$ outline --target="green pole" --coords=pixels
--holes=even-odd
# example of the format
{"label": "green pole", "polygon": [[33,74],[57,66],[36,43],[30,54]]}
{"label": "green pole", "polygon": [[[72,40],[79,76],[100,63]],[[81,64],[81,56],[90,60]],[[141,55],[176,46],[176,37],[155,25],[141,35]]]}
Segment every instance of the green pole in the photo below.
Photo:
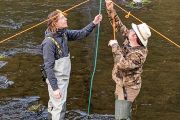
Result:
{"label": "green pole", "polygon": [[[100,22],[98,25],[96,39],[96,45],[94,59],[94,64],[93,71],[91,77],[90,90],[89,95],[88,110],[88,116],[90,113],[90,106],[91,108],[90,104],[91,106],[91,101],[92,93],[93,83],[94,75],[96,70],[97,56],[98,52],[99,40],[100,26]],[[102,0],[100,0],[99,9],[99,14],[101,14],[102,8]]]}

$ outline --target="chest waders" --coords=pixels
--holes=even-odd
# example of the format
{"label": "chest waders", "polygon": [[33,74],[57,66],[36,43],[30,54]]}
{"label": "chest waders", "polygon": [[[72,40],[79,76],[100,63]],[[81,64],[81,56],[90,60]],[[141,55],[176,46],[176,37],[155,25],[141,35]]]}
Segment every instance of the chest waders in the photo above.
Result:
{"label": "chest waders", "polygon": [[115,103],[115,119],[118,120],[131,120],[131,111],[132,103],[129,101],[127,101],[127,93],[125,87],[123,86],[122,88],[124,96],[124,100],[119,100],[118,97],[116,98]]}
{"label": "chest waders", "polygon": [[[132,103],[131,101],[127,101],[130,100],[127,98],[131,96],[128,96],[128,94],[127,90],[123,84],[121,91],[122,91],[122,93],[124,100],[122,99],[118,99],[118,97],[116,98],[115,103],[115,119],[118,120],[131,120]],[[126,50],[125,53],[128,53],[127,48],[124,49]]]}
{"label": "chest waders", "polygon": [[[65,118],[66,107],[67,91],[68,86],[69,82],[71,67],[70,54],[66,57],[64,57],[57,60],[55,60],[54,68],[53,68],[55,76],[57,79],[58,88],[59,88],[61,93],[61,97],[60,99],[56,99],[53,94],[53,91],[48,81],[49,80],[47,80],[49,96],[48,109],[48,119],[57,120],[64,120]],[[55,39],[53,38],[52,38],[50,39]],[[58,46],[57,48],[59,49]]]}

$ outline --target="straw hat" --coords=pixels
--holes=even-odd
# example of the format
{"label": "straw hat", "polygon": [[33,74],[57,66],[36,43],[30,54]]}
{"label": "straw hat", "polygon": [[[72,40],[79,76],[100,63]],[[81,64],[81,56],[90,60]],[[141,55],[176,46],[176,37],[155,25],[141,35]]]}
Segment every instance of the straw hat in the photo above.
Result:
{"label": "straw hat", "polygon": [[132,24],[132,28],[135,32],[143,45],[146,46],[147,46],[148,40],[148,39],[151,35],[150,29],[149,28],[147,24],[145,23],[144,23],[137,25],[133,23]]}

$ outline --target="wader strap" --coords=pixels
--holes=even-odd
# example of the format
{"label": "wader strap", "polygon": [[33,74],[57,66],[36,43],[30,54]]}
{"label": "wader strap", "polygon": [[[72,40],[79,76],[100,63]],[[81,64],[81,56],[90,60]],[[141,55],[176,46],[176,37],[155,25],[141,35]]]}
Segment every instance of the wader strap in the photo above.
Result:
{"label": "wader strap", "polygon": [[48,38],[54,43],[57,48],[59,53],[62,53],[60,45],[53,37],[46,37]]}
{"label": "wader strap", "polygon": [[123,86],[124,99],[127,100],[127,93],[125,87]]}

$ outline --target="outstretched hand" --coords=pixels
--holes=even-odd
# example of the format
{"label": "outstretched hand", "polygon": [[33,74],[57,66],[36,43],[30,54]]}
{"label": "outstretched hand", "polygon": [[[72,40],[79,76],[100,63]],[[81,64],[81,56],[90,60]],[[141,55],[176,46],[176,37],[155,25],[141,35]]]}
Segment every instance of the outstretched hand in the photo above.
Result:
{"label": "outstretched hand", "polygon": [[107,11],[108,10],[113,10],[113,5],[114,7],[112,0],[105,0],[106,4]]}
{"label": "outstretched hand", "polygon": [[97,16],[96,15],[93,21],[93,22],[95,25],[99,24],[102,20],[102,16],[103,15],[99,14]]}

